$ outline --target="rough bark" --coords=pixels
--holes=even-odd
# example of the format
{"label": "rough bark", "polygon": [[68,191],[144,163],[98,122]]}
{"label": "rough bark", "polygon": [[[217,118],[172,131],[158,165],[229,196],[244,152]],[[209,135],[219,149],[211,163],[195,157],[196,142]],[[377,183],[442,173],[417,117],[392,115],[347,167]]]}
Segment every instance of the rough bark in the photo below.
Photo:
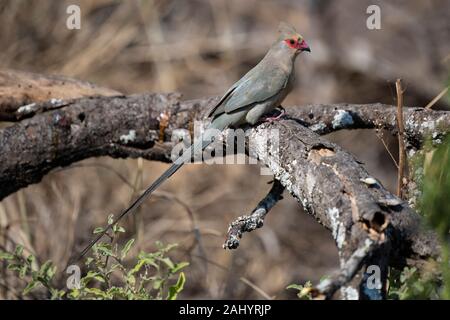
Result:
{"label": "rough bark", "polygon": [[[329,297],[340,287],[349,281],[368,260],[380,255],[373,254],[387,243],[392,250],[384,251],[389,257],[389,266],[403,265],[407,259],[418,261],[432,257],[437,257],[439,249],[434,235],[421,229],[419,216],[404,203],[390,193],[366,171],[356,159],[337,145],[329,142],[301,124],[305,120],[296,118],[296,113],[306,108],[288,108],[291,118],[270,124],[263,124],[253,128],[247,128],[247,133],[253,143],[249,143],[248,152],[271,170],[281,185],[302,204],[306,211],[332,232],[337,244],[341,261],[341,270],[327,283],[318,285],[315,295]],[[82,98],[62,103],[58,107],[50,108],[0,131],[0,199],[30,184],[39,182],[46,173],[55,168],[68,165],[86,158],[98,156],[125,157],[141,157],[151,160],[170,161],[170,151],[174,142],[189,134],[192,129],[193,121],[202,119],[208,106],[215,102],[216,98],[193,101],[181,101],[177,94],[142,94],[127,96]],[[278,130],[278,139],[266,139],[266,129]],[[340,106],[329,107],[339,114]],[[438,118],[442,117],[448,120],[447,113],[441,113]],[[360,126],[367,125],[363,122],[353,121]],[[355,113],[366,106],[355,107]],[[333,123],[335,116],[330,115],[328,119]],[[346,104],[345,111],[353,107]],[[264,214],[274,205],[273,201]],[[316,117],[325,123],[325,118]],[[43,110],[38,103],[37,110]]]}
{"label": "rough bark", "polygon": [[[316,104],[294,107],[287,107],[288,113],[293,119],[301,119],[301,123],[308,127],[312,130],[319,134],[326,134],[337,130],[346,129],[385,129],[397,134],[397,125],[396,121],[397,113],[396,107],[379,103],[371,104],[344,104]],[[425,138],[429,137],[434,140],[441,139],[450,129],[450,112],[446,111],[435,111],[422,108],[404,107],[403,113],[405,128],[405,138],[414,148],[419,148],[423,142]]]}
{"label": "rough bark", "polygon": [[172,117],[168,124],[172,128],[187,128],[189,124],[189,110],[180,110],[178,100],[174,95],[164,95],[151,94],[125,97],[108,97],[84,98],[65,103],[62,107],[36,115],[4,129],[0,130],[0,185],[0,200],[12,193],[30,184],[39,182],[46,173],[55,168],[68,165],[86,158],[101,156],[110,156],[115,158],[134,157],[141,157],[151,160],[159,160],[168,162],[170,158],[170,133],[160,141],[160,126],[165,114],[173,113],[177,116]]}
{"label": "rough bark", "polygon": [[[348,269],[356,270],[381,246],[389,241],[389,266],[403,266],[407,258],[420,260],[426,257],[438,257],[438,247],[435,235],[421,229],[421,219],[407,204],[394,196],[372,177],[354,157],[337,145],[329,142],[293,120],[285,120],[277,123],[261,125],[251,130],[251,137],[257,141],[267,128],[277,129],[279,133],[279,146],[268,141],[267,152],[258,143],[249,152],[256,156],[260,162],[268,166],[287,191],[301,203],[306,211],[315,217],[315,219],[331,231],[337,245],[341,262],[341,271],[346,270],[346,281],[355,274]],[[328,297],[333,294],[335,289],[342,285],[342,274],[335,277],[340,286],[328,285],[323,287],[328,289],[321,293]],[[370,247],[367,255],[361,257],[361,252],[366,252],[365,247]]]}
{"label": "rough bark", "polygon": [[264,199],[261,200],[251,214],[246,216],[241,216],[231,223],[228,230],[226,240],[223,246],[224,249],[236,249],[240,243],[240,239],[243,235],[243,233],[252,231],[263,226],[265,216],[275,205],[279,200],[283,199],[282,194],[285,189],[279,180],[274,180],[273,185],[271,189]]}
{"label": "rough bark", "polygon": [[[0,131],[0,145],[2,149],[0,156],[0,175],[5,187],[0,189],[0,199],[31,183],[39,182],[43,176],[53,168],[91,157],[107,155],[113,157],[143,157],[150,160],[170,161],[169,152],[171,145],[172,131],[175,130],[175,136],[183,133],[176,129],[191,130],[194,120],[201,120],[205,112],[218,98],[213,98],[181,102],[179,94],[143,94],[129,96],[97,97],[54,102],[50,101],[35,104],[34,109],[41,110],[39,114]],[[361,105],[337,104],[339,105],[314,105],[287,107],[288,115],[300,124],[304,124],[317,133],[324,134],[334,130],[358,128],[384,128],[395,131],[395,107],[375,104]],[[430,111],[422,109],[405,110],[406,132],[419,139],[423,139],[423,135],[434,127],[435,137],[442,135],[449,129],[450,113],[443,111]],[[342,113],[348,113],[353,122]],[[432,126],[436,122],[440,125]]]}
{"label": "rough bark", "polygon": [[[101,96],[121,96],[120,92],[87,82],[60,76],[50,76],[12,70],[0,70],[0,121],[10,121],[14,122],[31,117],[36,114],[64,106],[67,100],[84,97]],[[395,106],[377,103],[369,104],[312,104],[301,106],[287,107],[288,114],[320,135],[343,129],[386,129],[393,133],[397,131]],[[423,108],[410,108],[404,107],[405,134],[410,147],[419,148],[425,137],[430,136],[433,140],[440,139],[448,132],[450,125],[450,112],[442,111],[435,111]],[[209,98],[195,101],[201,109],[209,105],[218,98]]]}
{"label": "rough bark", "polygon": [[[60,76],[51,76],[12,70],[0,70],[0,121],[17,121],[30,116],[36,112],[35,108],[35,103],[49,101],[48,105],[53,105],[60,104],[62,100],[98,95],[101,96],[107,96],[120,95],[120,93],[114,90],[98,86],[91,83]],[[52,99],[53,103],[49,103]]]}

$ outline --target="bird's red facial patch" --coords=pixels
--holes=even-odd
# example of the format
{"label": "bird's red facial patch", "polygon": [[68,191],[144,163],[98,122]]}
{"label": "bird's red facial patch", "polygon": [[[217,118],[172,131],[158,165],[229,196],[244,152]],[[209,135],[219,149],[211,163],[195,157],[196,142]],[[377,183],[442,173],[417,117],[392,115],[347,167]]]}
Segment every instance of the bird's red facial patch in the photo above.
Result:
{"label": "bird's red facial patch", "polygon": [[294,39],[290,38],[292,39],[286,39],[285,42],[290,48],[294,49],[298,49],[298,44],[299,44],[298,40]]}
{"label": "bird's red facial patch", "polygon": [[304,39],[298,38],[300,39],[291,38],[289,39],[284,40],[287,45],[291,48],[297,50],[303,50],[309,48],[308,45]]}

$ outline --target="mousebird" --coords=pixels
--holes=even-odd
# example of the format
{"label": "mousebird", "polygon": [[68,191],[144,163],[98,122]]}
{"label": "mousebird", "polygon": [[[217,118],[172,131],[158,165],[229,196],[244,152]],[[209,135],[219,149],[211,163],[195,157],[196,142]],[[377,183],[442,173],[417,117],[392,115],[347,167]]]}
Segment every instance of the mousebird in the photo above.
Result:
{"label": "mousebird", "polygon": [[295,29],[287,24],[282,22],[279,27],[279,36],[262,60],[231,87],[206,116],[212,121],[201,138],[180,155],[169,168],[157,179],[126,209],[119,214],[102,232],[98,234],[78,256],[77,261],[81,259],[108,230],[126,215],[134,210],[165,181],[177,171],[183,164],[191,159],[192,152],[199,149],[203,150],[213,141],[214,137],[207,133],[209,128],[221,131],[231,127],[238,127],[244,125],[255,125],[265,116],[278,107],[293,87],[294,78],[294,63],[297,56],[304,51],[312,52],[307,43]]}

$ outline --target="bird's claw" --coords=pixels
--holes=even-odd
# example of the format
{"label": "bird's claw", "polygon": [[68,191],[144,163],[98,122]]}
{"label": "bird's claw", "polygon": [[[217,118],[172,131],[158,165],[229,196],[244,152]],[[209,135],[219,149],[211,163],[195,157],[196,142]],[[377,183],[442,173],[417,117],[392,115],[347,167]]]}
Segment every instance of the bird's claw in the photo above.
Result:
{"label": "bird's claw", "polygon": [[277,116],[266,116],[261,119],[261,122],[267,122],[271,123],[275,121],[277,121],[284,117],[286,112],[285,111],[285,110],[282,106],[280,112]]}

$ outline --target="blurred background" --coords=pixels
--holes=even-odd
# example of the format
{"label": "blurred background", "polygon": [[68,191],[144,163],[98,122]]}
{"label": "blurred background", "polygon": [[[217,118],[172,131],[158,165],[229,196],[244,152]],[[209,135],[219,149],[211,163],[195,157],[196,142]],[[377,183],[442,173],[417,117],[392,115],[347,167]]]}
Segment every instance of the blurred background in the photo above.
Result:
{"label": "blurred background", "polygon": [[[403,78],[406,105],[423,107],[448,85],[450,60],[450,1],[393,0],[389,1],[268,0],[112,1],[0,0],[0,67],[49,74],[59,74],[93,82],[126,93],[179,91],[187,99],[219,95],[260,60],[277,35],[276,31],[280,20],[294,25],[310,44],[313,53],[302,55],[297,63],[298,81],[296,89],[285,101],[284,106],[311,103],[362,103],[379,102],[395,104],[395,79]],[[285,289],[288,284],[318,280],[338,267],[337,251],[330,233],[304,212],[288,194],[269,214],[262,229],[245,235],[238,251],[225,251],[221,248],[229,223],[240,215],[249,213],[269,190],[270,177],[260,175],[258,165],[188,165],[163,186],[160,193],[142,206],[136,215],[125,222],[128,237],[138,237],[133,256],[141,249],[150,251],[155,249],[155,241],[180,244],[176,254],[178,259],[189,261],[186,288],[180,297],[187,299],[207,298],[254,299],[264,298],[262,294],[240,279],[245,278],[270,296],[279,299],[296,298],[295,292]],[[23,244],[43,260],[51,259],[62,269],[71,255],[87,244],[94,226],[104,225],[109,214],[120,212],[136,195],[136,191],[150,183],[166,168],[167,164],[138,160],[117,160],[99,158],[87,160],[51,173],[40,183],[22,190],[0,202],[0,227],[13,241]],[[396,167],[383,145],[383,140],[396,158],[397,152],[395,138],[386,133],[367,130],[336,132],[328,137],[356,155],[389,190],[395,191]],[[66,29],[66,7],[75,3],[81,7],[81,30]],[[367,7],[375,3],[381,8],[381,30],[370,30],[366,27]],[[434,108],[450,108],[448,95],[435,104]],[[192,228],[198,228],[201,236],[198,242]],[[7,294],[0,289],[0,297],[5,298]],[[12,246],[2,237],[3,245]]]}

